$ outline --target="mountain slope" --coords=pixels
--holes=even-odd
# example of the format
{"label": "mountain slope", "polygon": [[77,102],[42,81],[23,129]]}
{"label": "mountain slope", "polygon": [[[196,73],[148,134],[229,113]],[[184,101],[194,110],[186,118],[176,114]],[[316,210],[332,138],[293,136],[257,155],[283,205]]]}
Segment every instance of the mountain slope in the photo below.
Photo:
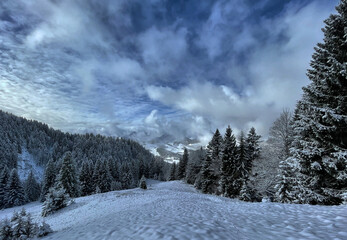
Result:
{"label": "mountain slope", "polygon": [[[55,232],[43,239],[229,239],[347,239],[347,206],[318,206],[270,203],[248,203],[216,196],[201,194],[192,187],[181,182],[158,182],[148,181],[149,190],[137,189],[118,191],[78,198],[74,204],[46,218],[45,221],[50,224]],[[40,220],[41,205],[33,203],[25,206],[33,215],[36,220]],[[14,209],[0,210],[0,219],[11,216]]]}

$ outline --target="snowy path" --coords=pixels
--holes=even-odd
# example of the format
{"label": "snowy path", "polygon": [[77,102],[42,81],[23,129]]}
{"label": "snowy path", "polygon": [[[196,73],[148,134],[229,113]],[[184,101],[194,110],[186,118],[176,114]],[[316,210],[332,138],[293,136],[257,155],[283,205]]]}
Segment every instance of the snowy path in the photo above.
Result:
{"label": "snowy path", "polygon": [[[347,206],[335,206],[331,207],[321,206],[297,205],[270,203],[247,203],[236,200],[198,193],[194,188],[180,182],[154,182],[148,191],[137,189],[105,193],[76,199],[76,203],[61,211],[46,218],[46,222],[50,224],[56,232],[43,239],[157,239],[264,239],[347,239]],[[37,202],[26,206],[27,210],[33,213],[34,218],[40,218],[41,207]],[[0,210],[0,219],[12,215],[13,209]]]}

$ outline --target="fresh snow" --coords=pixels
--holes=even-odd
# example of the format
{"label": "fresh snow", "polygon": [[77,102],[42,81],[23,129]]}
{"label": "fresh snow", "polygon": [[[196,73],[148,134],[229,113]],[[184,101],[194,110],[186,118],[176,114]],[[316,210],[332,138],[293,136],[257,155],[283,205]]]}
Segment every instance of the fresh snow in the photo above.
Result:
{"label": "fresh snow", "polygon": [[35,161],[33,156],[28,152],[26,148],[22,148],[22,153],[18,155],[18,174],[21,180],[21,181],[25,181],[30,173],[31,169],[35,178],[38,182],[41,182],[44,174],[44,170],[42,166],[37,165]]}
{"label": "fresh snow", "polygon": [[[73,204],[43,219],[49,224],[55,232],[42,239],[172,239],[255,239],[347,239],[347,206],[321,206],[286,204],[263,202],[265,203],[248,203],[237,200],[200,193],[191,186],[178,181],[169,182],[147,181],[148,190],[137,189],[118,191],[77,198]],[[32,203],[24,206],[33,216],[36,221],[42,221],[40,203]],[[0,210],[0,219],[10,218],[14,210],[19,210],[23,207]]]}

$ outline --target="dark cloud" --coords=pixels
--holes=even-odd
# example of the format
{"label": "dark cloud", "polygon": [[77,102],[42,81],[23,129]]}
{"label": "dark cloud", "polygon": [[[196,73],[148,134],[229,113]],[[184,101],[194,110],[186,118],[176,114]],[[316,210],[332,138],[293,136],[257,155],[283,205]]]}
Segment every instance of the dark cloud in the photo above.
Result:
{"label": "dark cloud", "polygon": [[5,110],[42,121],[59,128],[70,131],[93,131],[113,135],[143,138],[159,137],[166,134],[174,135],[179,138],[187,137],[198,137],[204,142],[216,127],[223,128],[229,123],[238,131],[254,125],[261,133],[266,135],[268,127],[283,107],[293,107],[301,92],[301,87],[307,83],[305,73],[315,44],[322,39],[321,27],[325,18],[332,12],[337,1],[277,1],[271,0],[249,1],[171,1],[167,0],[73,1],[64,0],[58,1],[35,0],[17,1],[4,0],[0,2],[0,107]]}

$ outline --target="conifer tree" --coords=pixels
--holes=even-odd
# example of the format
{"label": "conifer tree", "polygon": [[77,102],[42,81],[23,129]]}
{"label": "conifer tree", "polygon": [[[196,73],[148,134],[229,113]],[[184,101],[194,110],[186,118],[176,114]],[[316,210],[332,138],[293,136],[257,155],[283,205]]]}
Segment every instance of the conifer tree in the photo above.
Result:
{"label": "conifer tree", "polygon": [[31,170],[24,184],[24,190],[26,197],[29,202],[36,201],[39,199],[40,195],[40,187],[35,178],[33,174],[32,170]]}
{"label": "conifer tree", "polygon": [[203,166],[201,170],[201,189],[203,193],[213,193],[214,189],[212,189],[211,190],[214,179],[213,173],[211,169],[212,160],[211,159],[209,155],[207,155],[204,162]]}
{"label": "conifer tree", "polygon": [[179,163],[178,167],[178,171],[177,176],[179,180],[184,179],[186,176],[187,165],[189,156],[188,155],[188,151],[185,147],[184,149],[184,153],[182,158]]}
{"label": "conifer tree", "polygon": [[43,204],[42,212],[42,216],[45,217],[52,213],[69,205],[71,202],[70,196],[66,192],[62,185],[54,185],[56,186],[50,188],[45,200]]}
{"label": "conifer tree", "polygon": [[146,179],[143,174],[140,180],[139,187],[143,189],[147,189],[146,180]]}
{"label": "conifer tree", "polygon": [[6,207],[10,207],[19,206],[25,204],[26,202],[24,191],[23,187],[18,175],[17,169],[13,169],[11,172],[10,178],[9,178],[7,187],[8,191],[5,198],[5,203]]}
{"label": "conifer tree", "polygon": [[93,191],[93,172],[91,171],[90,162],[86,161],[85,160],[82,164],[81,173],[80,171],[79,180],[81,189],[81,196],[85,196],[90,195]]}
{"label": "conifer tree", "polygon": [[217,129],[207,147],[207,154],[209,157],[211,161],[209,172],[211,174],[210,179],[210,189],[211,193],[218,193],[218,189],[220,176],[221,160],[223,144],[223,139],[218,129]]}
{"label": "conifer tree", "polygon": [[236,165],[236,141],[235,137],[232,133],[230,126],[228,126],[224,137],[224,146],[222,154],[221,178],[220,183],[220,191],[222,195],[229,197],[231,197],[233,193],[234,188],[233,187],[233,176],[236,169],[235,167]]}
{"label": "conifer tree", "polygon": [[294,184],[295,179],[294,178],[294,173],[292,173],[292,170],[289,164],[289,160],[284,160],[280,162],[279,169],[279,181],[277,185],[275,187],[276,191],[275,196],[277,201],[279,202],[286,203],[290,203],[294,201],[294,197],[292,195],[293,190],[292,188]]}
{"label": "conifer tree", "polygon": [[298,203],[325,204],[338,204],[342,203],[342,196],[347,190],[347,89],[346,73],[347,71],[347,36],[346,32],[347,26],[347,1],[343,1],[336,7],[337,13],[330,16],[325,22],[323,43],[317,43],[307,75],[311,82],[308,86],[303,88],[304,93],[296,108],[293,125],[294,131],[294,139],[291,151],[292,158],[296,162],[297,169],[292,170],[296,173],[297,185],[292,188],[297,190],[293,193]]}
{"label": "conifer tree", "polygon": [[63,158],[62,165],[59,174],[57,178],[57,185],[65,189],[66,193],[71,197],[78,197],[79,195],[79,185],[77,173],[75,167],[75,165],[71,152],[66,152]]}
{"label": "conifer tree", "polygon": [[172,163],[170,170],[170,174],[168,180],[168,181],[172,181],[176,180],[176,163],[174,163],[176,162]]}
{"label": "conifer tree", "polygon": [[5,202],[7,190],[7,186],[10,175],[9,171],[7,167],[8,166],[5,166],[0,175],[0,209],[5,207]]}
{"label": "conifer tree", "polygon": [[100,193],[111,191],[111,184],[113,180],[111,175],[109,171],[109,168],[107,164],[107,161],[104,161],[98,160],[95,165],[93,176],[93,178],[95,186],[95,192],[97,188]]}
{"label": "conifer tree", "polygon": [[55,165],[53,161],[53,159],[50,159],[47,164],[45,169],[44,178],[42,185],[40,200],[42,203],[45,199],[45,197],[49,190],[49,188],[53,187],[55,183],[56,178],[56,174]]}
{"label": "conifer tree", "polygon": [[250,174],[252,168],[252,164],[254,160],[258,158],[260,155],[260,149],[259,144],[261,136],[256,134],[255,128],[253,127],[252,127],[249,132],[246,139],[247,163],[247,170]]}

